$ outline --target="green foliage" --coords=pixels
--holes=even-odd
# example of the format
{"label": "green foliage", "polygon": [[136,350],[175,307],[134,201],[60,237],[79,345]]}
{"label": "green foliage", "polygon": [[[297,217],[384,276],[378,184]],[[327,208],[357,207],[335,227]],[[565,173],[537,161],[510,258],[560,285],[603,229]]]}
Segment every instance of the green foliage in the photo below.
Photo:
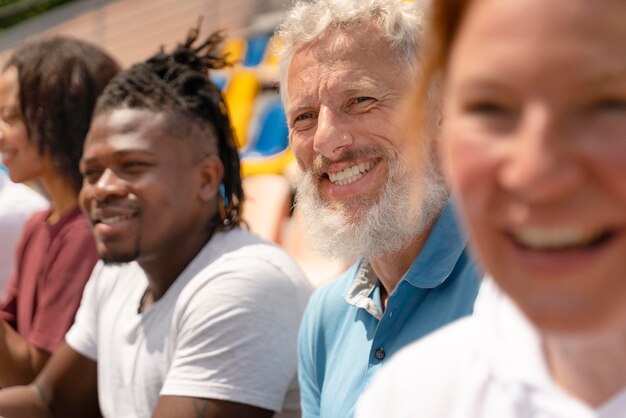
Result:
{"label": "green foliage", "polygon": [[11,4],[19,2],[19,0],[0,0],[0,7],[2,7]]}
{"label": "green foliage", "polygon": [[[24,10],[23,9],[9,15],[0,17],[0,29],[5,29],[22,22],[28,19],[43,13],[55,7],[76,0],[45,0]],[[0,0],[0,7],[7,6],[12,4],[19,3],[19,0]]]}

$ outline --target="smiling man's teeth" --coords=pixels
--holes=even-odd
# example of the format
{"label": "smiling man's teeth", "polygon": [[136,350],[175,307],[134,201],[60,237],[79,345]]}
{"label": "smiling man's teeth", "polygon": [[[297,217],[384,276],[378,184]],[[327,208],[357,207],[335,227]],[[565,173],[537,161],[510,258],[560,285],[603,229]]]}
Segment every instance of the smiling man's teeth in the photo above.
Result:
{"label": "smiling man's teeth", "polygon": [[512,231],[512,238],[519,244],[527,248],[539,250],[543,249],[550,250],[571,248],[589,245],[606,234],[606,230],[596,229],[572,228],[558,228],[554,229],[532,228],[523,228]]}
{"label": "smiling man's teeth", "polygon": [[110,225],[114,223],[129,219],[133,217],[133,215],[117,215],[119,216],[114,216],[100,219],[100,223]]}
{"label": "smiling man's teeth", "polygon": [[360,178],[367,172],[371,169],[372,165],[369,163],[362,163],[357,165],[354,165],[338,172],[334,173],[328,173],[329,178],[332,183],[338,185],[346,185],[352,183]]}

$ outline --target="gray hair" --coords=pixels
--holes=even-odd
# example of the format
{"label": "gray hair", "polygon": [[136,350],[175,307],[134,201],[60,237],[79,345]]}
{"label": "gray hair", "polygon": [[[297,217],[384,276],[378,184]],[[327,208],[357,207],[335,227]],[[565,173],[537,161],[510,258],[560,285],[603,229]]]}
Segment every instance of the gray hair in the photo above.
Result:
{"label": "gray hair", "polygon": [[311,43],[322,37],[327,30],[332,29],[346,32],[370,22],[375,22],[381,34],[389,43],[401,62],[405,63],[410,71],[416,71],[417,65],[421,58],[421,45],[424,23],[424,0],[418,0],[411,2],[396,0],[316,0],[307,2],[298,0],[277,31],[280,61],[280,86],[283,103],[287,105],[287,73],[296,50],[303,45]]}

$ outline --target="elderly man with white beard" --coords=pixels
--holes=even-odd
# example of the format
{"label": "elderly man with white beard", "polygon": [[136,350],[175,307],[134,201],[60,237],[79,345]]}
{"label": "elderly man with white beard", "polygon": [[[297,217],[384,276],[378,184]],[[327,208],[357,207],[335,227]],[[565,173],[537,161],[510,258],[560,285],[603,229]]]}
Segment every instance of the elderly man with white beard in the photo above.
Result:
{"label": "elderly man with white beard", "polygon": [[317,290],[307,308],[299,334],[299,373],[303,417],[351,417],[358,397],[374,374],[390,356],[409,343],[457,318],[471,313],[480,283],[479,275],[466,249],[467,240],[459,229],[448,193],[437,166],[434,143],[438,110],[434,105],[429,126],[407,127],[399,116],[414,85],[419,64],[422,26],[421,2],[406,3],[395,0],[320,0],[295,4],[278,32],[283,51],[281,57],[281,91],[290,129],[290,140],[301,172],[296,201],[305,223],[305,233],[313,247],[323,253],[356,263],[336,280]]}

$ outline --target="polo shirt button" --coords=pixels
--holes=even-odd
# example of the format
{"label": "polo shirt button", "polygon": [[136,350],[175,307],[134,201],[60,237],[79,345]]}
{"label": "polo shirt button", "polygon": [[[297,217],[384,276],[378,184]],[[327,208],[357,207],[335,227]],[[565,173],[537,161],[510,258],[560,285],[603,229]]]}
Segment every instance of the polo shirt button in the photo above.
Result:
{"label": "polo shirt button", "polygon": [[375,355],[376,359],[381,360],[383,360],[385,357],[385,352],[383,348],[379,348],[375,351]]}

